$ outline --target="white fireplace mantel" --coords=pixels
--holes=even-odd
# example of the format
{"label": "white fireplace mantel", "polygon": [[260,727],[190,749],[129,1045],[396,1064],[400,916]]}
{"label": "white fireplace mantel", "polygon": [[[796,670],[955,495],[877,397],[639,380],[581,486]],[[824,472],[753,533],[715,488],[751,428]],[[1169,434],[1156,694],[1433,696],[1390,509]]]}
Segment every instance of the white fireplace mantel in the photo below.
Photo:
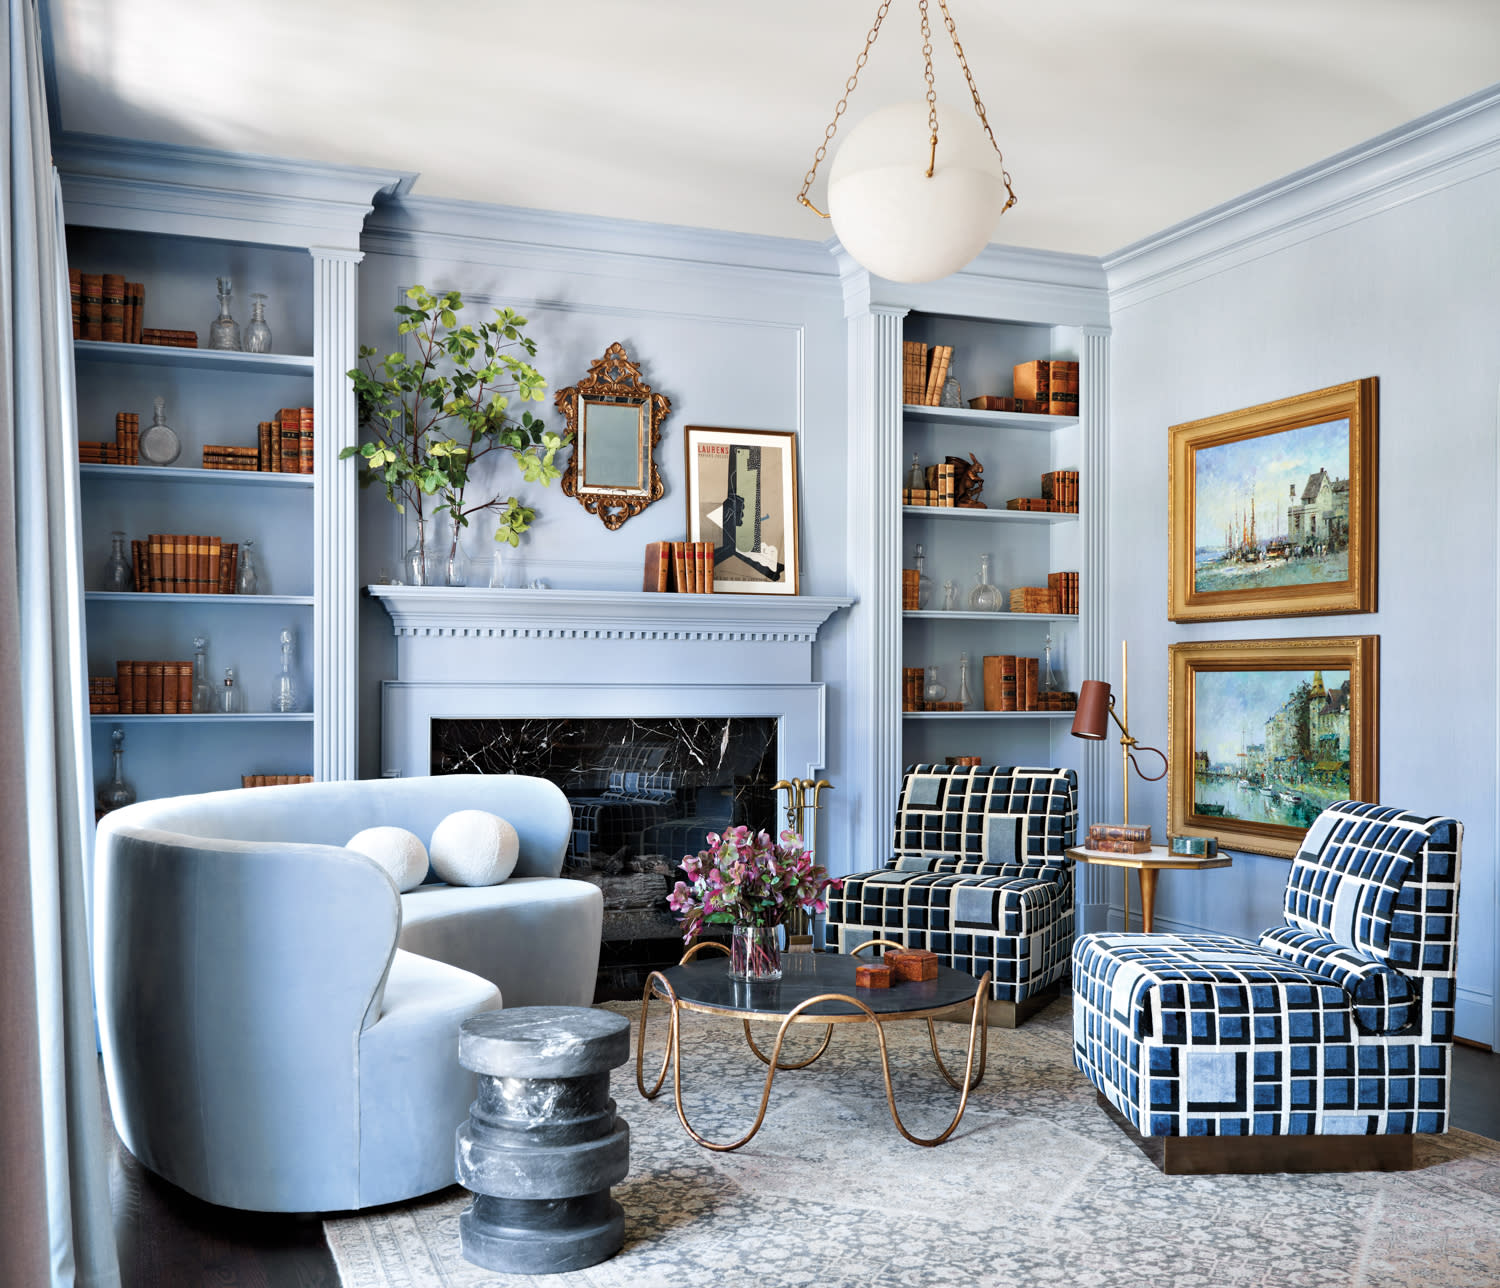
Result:
{"label": "white fireplace mantel", "polygon": [[824,623],[836,612],[855,603],[849,597],[650,593],[625,591],[500,589],[372,585],[367,590],[385,606],[398,637],[472,637],[540,639],[811,643]]}

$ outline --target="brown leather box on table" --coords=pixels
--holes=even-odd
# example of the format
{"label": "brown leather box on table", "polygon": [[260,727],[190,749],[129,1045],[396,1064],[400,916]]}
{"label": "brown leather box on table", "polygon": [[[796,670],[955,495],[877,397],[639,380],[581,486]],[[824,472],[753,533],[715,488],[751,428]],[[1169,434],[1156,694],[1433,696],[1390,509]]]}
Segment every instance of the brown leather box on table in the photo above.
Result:
{"label": "brown leather box on table", "polygon": [[893,983],[894,969],[888,964],[869,963],[856,965],[855,979],[856,987],[889,989]]}
{"label": "brown leather box on table", "polygon": [[884,953],[885,962],[894,967],[897,982],[916,982],[932,980],[936,978],[938,967],[938,956],[930,950],[911,949],[889,950]]}

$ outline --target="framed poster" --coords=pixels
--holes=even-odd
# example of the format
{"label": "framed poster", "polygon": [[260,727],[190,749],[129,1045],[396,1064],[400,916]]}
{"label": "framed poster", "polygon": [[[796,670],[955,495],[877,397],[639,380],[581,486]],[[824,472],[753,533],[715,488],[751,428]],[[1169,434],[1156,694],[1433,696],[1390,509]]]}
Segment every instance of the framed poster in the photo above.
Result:
{"label": "framed poster", "polygon": [[712,543],[714,563],[714,592],[796,595],[798,588],[798,529],[796,451],[796,433],[690,426],[686,427],[688,540]]}
{"label": "framed poster", "polygon": [[1169,646],[1168,833],[1213,836],[1224,847],[1291,858],[1317,813],[1336,800],[1378,800],[1378,636],[1185,643]]}
{"label": "framed poster", "polygon": [[1376,611],[1377,379],[1372,377],[1263,405],[1171,427],[1169,450],[1169,616],[1174,622]]}

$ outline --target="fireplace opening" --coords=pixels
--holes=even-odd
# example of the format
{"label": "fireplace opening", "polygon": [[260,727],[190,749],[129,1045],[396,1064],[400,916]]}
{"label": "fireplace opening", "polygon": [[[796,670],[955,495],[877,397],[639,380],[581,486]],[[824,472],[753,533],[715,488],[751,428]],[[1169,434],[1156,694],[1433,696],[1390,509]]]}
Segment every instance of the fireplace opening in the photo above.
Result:
{"label": "fireplace opening", "polygon": [[542,777],[557,784],[570,800],[574,823],[562,875],[599,885],[605,904],[597,1000],[639,997],[649,971],[678,962],[683,947],[678,922],[666,905],[683,857],[704,849],[706,834],[740,824],[777,831],[777,721],[774,717],[648,718],[567,718],[432,719],[431,773],[517,773]]}

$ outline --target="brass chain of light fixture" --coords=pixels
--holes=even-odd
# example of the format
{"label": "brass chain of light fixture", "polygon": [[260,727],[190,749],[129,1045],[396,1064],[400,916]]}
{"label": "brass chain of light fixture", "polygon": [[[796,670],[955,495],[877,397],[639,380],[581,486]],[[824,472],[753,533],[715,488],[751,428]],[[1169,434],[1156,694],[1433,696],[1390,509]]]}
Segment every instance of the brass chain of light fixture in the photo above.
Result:
{"label": "brass chain of light fixture", "polygon": [[[827,148],[835,136],[841,116],[845,113],[848,99],[857,86],[859,74],[863,70],[893,0],[883,0],[846,86],[814,157],[797,198],[798,202],[826,220],[829,216],[810,201],[808,194],[820,163],[825,159]],[[995,138],[956,30],[956,25],[945,0],[938,0],[958,60],[967,82],[976,113],[1001,164],[1002,177],[1009,196],[1001,214],[1013,207],[1017,200],[1002,152]],[[938,131],[935,87],[931,56],[931,33],[927,0],[919,0],[920,23],[923,37],[924,75],[927,86],[926,100],[929,108],[930,155],[926,178],[934,174]]]}
{"label": "brass chain of light fixture", "polygon": [[889,9],[892,0],[883,0],[867,37],[865,45],[857,60],[854,71],[846,82],[844,94],[837,103],[832,120],[826,129],[824,139],[817,149],[812,166],[805,175],[798,201],[822,218],[829,218],[828,214],[818,209],[809,199],[807,195],[815,177],[818,166],[825,157],[827,146],[832,140],[836,132],[839,119],[846,110],[848,97],[857,86],[858,76],[868,61],[869,53],[878,36],[881,24]]}

